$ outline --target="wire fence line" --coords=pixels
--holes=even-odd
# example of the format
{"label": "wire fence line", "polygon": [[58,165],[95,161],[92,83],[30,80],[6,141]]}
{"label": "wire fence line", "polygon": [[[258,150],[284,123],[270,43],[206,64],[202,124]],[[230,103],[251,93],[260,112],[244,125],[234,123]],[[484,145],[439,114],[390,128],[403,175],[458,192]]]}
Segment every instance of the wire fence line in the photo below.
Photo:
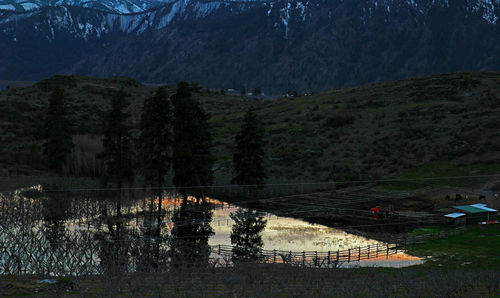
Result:
{"label": "wire fence line", "polygon": [[[313,204],[305,202],[311,206],[298,208],[293,202],[289,202],[285,197],[270,199],[266,201],[279,205],[280,209],[273,211],[273,216],[264,209],[248,217],[267,217],[267,220],[273,220],[272,216],[279,220],[278,216],[291,217],[302,217],[313,216],[317,218],[323,217],[327,218],[336,215],[351,217],[355,216],[365,218],[368,222],[345,225],[341,228],[360,228],[415,224],[443,223],[441,216],[415,216],[398,214],[392,215],[389,222],[382,220],[368,220],[374,215],[369,211],[344,207],[352,202],[357,203],[368,200],[364,195],[356,196],[346,193],[346,197],[322,199],[319,204],[316,200]],[[19,195],[19,198],[0,200],[0,222],[6,223],[15,222],[21,225],[28,225],[34,221],[41,221],[45,220],[42,210],[46,209],[43,200],[33,200]],[[94,221],[104,223],[108,220],[113,220],[114,213],[110,213],[103,218],[103,210],[112,211],[113,207],[113,201],[104,201],[97,199],[89,199],[81,200],[79,196],[73,200],[69,200],[70,203],[65,214],[69,216],[69,220],[74,222],[79,226],[92,225]],[[176,207],[182,199],[171,196],[166,203],[170,205],[172,209],[163,209],[161,214],[163,219],[156,224],[171,225],[175,224],[172,218]],[[147,206],[143,206],[138,209],[126,210],[130,207],[123,207],[121,219],[132,220],[140,216],[149,216],[150,211]],[[175,226],[187,226],[200,223],[206,220],[201,214],[191,218],[176,218]],[[232,220],[228,216],[211,219],[216,226],[232,225]],[[229,209],[236,206],[224,202],[214,203],[209,203],[211,209]],[[56,201],[56,207],[67,200],[65,195],[59,194]],[[137,198],[145,196],[141,190],[139,195],[131,197],[133,202],[143,202]]]}
{"label": "wire fence line", "polygon": [[[290,196],[271,198],[264,200],[257,200],[278,207],[273,209],[274,216],[291,217],[304,217],[327,218],[332,216],[353,217],[362,218],[371,222],[362,223],[346,226],[347,228],[376,226],[397,225],[409,223],[441,223],[443,218],[435,216],[415,216],[400,214],[392,214],[387,223],[384,217],[380,222],[376,220],[369,220],[373,215],[367,210],[356,209],[348,205],[363,203],[374,199],[370,195],[362,194],[322,192],[303,195],[293,195],[293,200],[289,200]],[[70,219],[78,221],[78,225],[88,223],[92,220],[100,222],[114,216],[113,197],[95,198],[91,192],[74,196],[62,193],[52,194],[49,197],[56,200],[48,208],[58,208],[66,204],[64,215]],[[44,213],[39,211],[47,209],[45,196],[50,195],[43,192],[28,189],[8,198],[0,199],[0,218],[2,222],[20,221],[24,224],[28,224],[34,220],[44,220]],[[154,201],[149,192],[135,191],[123,197],[122,218],[130,219],[140,216],[148,216],[155,207],[147,206]],[[172,197],[165,197],[162,212],[163,224],[174,224],[171,218],[182,199],[174,196]],[[209,199],[207,202],[212,210],[217,209],[228,209],[238,207],[234,205]],[[176,225],[180,226],[192,224],[204,219],[198,216],[194,218],[176,219]],[[251,209],[259,211],[253,216],[265,216],[269,214],[267,208],[250,206]],[[214,222],[218,225],[229,225],[230,217],[224,218],[215,218]],[[28,196],[25,191],[33,192]],[[35,199],[30,199],[31,195],[35,195]],[[103,211],[107,214],[103,218]],[[38,199],[40,195],[44,200]],[[310,196],[315,196],[313,201]]]}
{"label": "wire fence line", "polygon": [[100,236],[86,232],[74,233],[70,235],[63,235],[61,239],[51,239],[39,230],[28,229],[6,230],[0,231],[0,274],[18,275],[23,274],[37,274],[59,276],[101,275],[106,273],[121,274],[137,272],[160,272],[169,271],[177,267],[203,266],[208,267],[231,267],[235,265],[235,252],[247,254],[253,263],[270,264],[285,264],[291,266],[321,268],[337,268],[347,263],[371,260],[382,260],[405,250],[407,246],[429,240],[447,237],[466,232],[464,227],[437,233],[397,238],[389,243],[378,243],[366,246],[328,252],[308,251],[297,252],[278,250],[249,249],[245,251],[228,245],[218,245],[210,246],[206,243],[197,243],[195,248],[192,241],[183,239],[148,237],[132,237],[128,235],[118,238],[107,235]]}
{"label": "wire fence line", "polygon": [[[273,207],[272,211],[275,216],[290,217],[328,217],[336,215],[344,216],[348,215],[369,218],[372,214],[366,210],[347,208],[351,205],[370,201],[379,198],[364,194],[356,194],[341,192],[332,192],[316,192],[299,195],[280,196],[264,199],[248,200],[231,204],[209,199],[207,202],[212,210],[245,207],[258,211],[255,216],[269,215],[269,206]],[[96,218],[102,215],[103,210],[107,208],[106,212],[110,215],[114,213],[112,204],[115,197],[104,197],[112,200],[103,201],[93,191],[74,194],[58,193],[49,193],[36,189],[26,189],[17,194],[17,197],[39,197],[50,196],[60,202],[69,201],[71,206],[68,207],[72,216],[78,218]],[[42,215],[37,211],[44,209],[44,202],[40,200],[33,201],[25,200],[23,204],[18,199],[0,200],[0,208],[4,214],[17,213],[16,217],[11,216],[5,220],[24,218],[28,221]],[[132,213],[148,214],[156,207],[147,206],[154,202],[154,196],[150,191],[137,190],[122,196],[122,214],[127,215],[132,203]],[[167,218],[166,223],[182,200],[174,194],[165,194],[162,200],[166,202],[162,207],[171,206],[167,208],[162,208],[162,217]],[[430,220],[401,215],[396,215],[391,219],[401,221]],[[183,225],[182,220],[177,220],[177,225]],[[185,224],[189,224],[194,220],[188,219]],[[258,205],[246,205],[254,202]],[[222,219],[218,218],[218,226]],[[91,200],[86,198],[96,198]],[[67,198],[75,198],[70,200]]]}
{"label": "wire fence line", "polygon": [[393,241],[400,247],[405,248],[408,246],[422,243],[432,239],[439,239],[461,234],[465,233],[468,229],[464,226],[462,226],[454,229],[439,231],[435,233],[428,233],[419,235],[403,236],[397,238]]}
{"label": "wire fence line", "polygon": [[[483,178],[491,178],[500,177],[500,174],[486,174],[484,175],[467,175],[451,176],[431,177],[409,178],[380,179],[364,180],[332,181],[292,182],[288,183],[249,184],[245,185],[224,184],[218,185],[195,185],[178,187],[180,186],[154,186],[148,187],[148,189],[155,190],[176,190],[180,188],[196,190],[203,190],[224,189],[228,190],[235,189],[245,189],[244,191],[251,189],[258,191],[260,189],[268,187],[288,187],[292,188],[311,187],[324,187],[329,188],[334,187],[337,185],[362,184],[368,184],[392,182],[404,182],[425,181],[448,180]],[[145,189],[145,187],[125,187],[119,188],[108,187],[106,188],[67,188],[46,190],[51,192],[78,191],[105,191],[128,190],[138,190]],[[17,190],[0,190],[0,193],[12,192]],[[14,179],[17,177],[0,177],[0,179]]]}
{"label": "wire fence line", "polygon": [[[329,202],[330,206],[313,204],[309,207],[298,208],[287,202],[279,202],[280,208],[271,214],[262,209],[247,217],[263,217],[267,220],[278,220],[282,217],[302,217],[313,216],[317,218],[328,218],[332,216],[343,216],[363,218],[365,222],[342,226],[343,229],[364,228],[374,227],[427,224],[431,223],[438,224],[444,223],[440,216],[409,216],[394,214],[389,220],[371,219],[374,215],[369,211],[365,210],[345,208],[345,204],[349,204],[349,200],[341,200],[337,203]],[[42,200],[26,200],[0,200],[0,225],[29,225],[34,221],[45,221],[42,210],[46,209]],[[105,224],[109,220],[113,220],[114,212],[108,215],[112,217],[103,217],[102,212],[107,209],[113,210],[112,201],[108,202],[96,200],[77,200],[72,200],[68,210],[69,220],[80,227],[91,226],[97,223]],[[164,209],[161,214],[162,220],[154,223],[156,225],[174,225],[179,227],[199,224],[207,220],[202,213],[193,217],[176,218],[174,223],[173,217],[177,203],[183,199],[173,198],[168,198],[173,209]],[[125,206],[121,216],[122,220],[135,220],[138,216],[149,217],[150,209],[134,209],[127,211]],[[216,226],[228,226],[233,224],[232,219],[227,216],[209,219]],[[210,204],[211,210],[218,209],[229,209],[239,207],[226,203]],[[366,200],[362,198],[354,201],[361,202]],[[65,197],[58,198],[64,202]]]}
{"label": "wire fence line", "polygon": [[[342,217],[348,216],[365,220],[373,216],[369,210],[360,209],[359,204],[365,203],[382,199],[386,199],[387,197],[370,194],[342,191],[337,190],[321,191],[307,189],[302,189],[305,193],[298,194],[274,196],[274,194],[268,197],[264,198],[237,200],[232,204],[224,203],[224,199],[236,197],[234,192],[224,194],[216,193],[206,193],[219,200],[212,204],[212,209],[222,209],[234,207],[245,207],[259,212],[255,216],[260,216],[271,211],[274,215],[284,217],[298,217],[302,218],[309,217],[317,218]],[[400,224],[406,222],[423,223],[427,224],[431,223],[438,224],[444,223],[443,216],[433,215],[408,214],[397,212],[392,212],[389,214],[380,214],[378,219],[384,221],[391,221],[395,224]],[[122,197],[129,197],[128,201],[138,202],[143,198],[147,198],[152,203],[154,199],[154,193],[150,190],[142,190],[127,191],[129,192]],[[52,194],[38,189],[27,189],[20,192],[25,194],[36,195],[36,191],[44,195]],[[78,193],[77,195],[95,197],[99,198],[100,191],[87,191]],[[174,210],[179,199],[174,193],[164,193],[163,198],[170,196],[170,201],[174,200]],[[93,209],[94,214],[91,216],[96,216],[100,206],[94,204],[91,208],[84,208],[86,213]],[[162,209],[163,215],[167,215],[173,211],[168,210]],[[143,207],[142,213],[149,212]],[[0,200],[3,206],[5,200]],[[217,223],[220,225],[220,218]],[[61,194],[63,193],[57,193],[51,195]],[[185,222],[189,225],[189,220]],[[1,206],[1,209],[6,209]]]}

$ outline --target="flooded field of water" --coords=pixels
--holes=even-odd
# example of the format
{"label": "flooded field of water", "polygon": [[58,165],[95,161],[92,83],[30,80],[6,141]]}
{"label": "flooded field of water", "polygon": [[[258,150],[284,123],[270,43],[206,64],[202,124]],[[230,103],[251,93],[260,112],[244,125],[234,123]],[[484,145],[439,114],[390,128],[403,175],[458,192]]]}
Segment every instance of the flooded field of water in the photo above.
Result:
{"label": "flooded field of water", "polygon": [[[266,213],[262,215],[266,221],[266,225],[262,232],[263,244],[263,249],[270,250],[311,251],[328,251],[341,250],[378,243],[377,241],[347,233],[340,230],[306,222],[302,220],[286,217],[281,217]],[[210,244],[216,245],[220,244],[229,245],[231,230],[234,222],[229,215],[239,209],[235,206],[226,205],[225,209],[214,210],[212,225],[215,233],[209,240]]]}
{"label": "flooded field of water", "polygon": [[[302,251],[302,263],[310,261],[317,265],[319,261],[318,253],[323,257],[322,263],[331,266],[336,252],[368,246],[382,245],[377,241],[320,225],[311,224],[299,219],[279,217],[268,213],[260,213],[210,199],[199,200],[190,196],[186,200],[164,193],[160,208],[158,199],[151,194],[143,191],[125,192],[118,197],[116,192],[43,192],[39,186],[10,193],[3,193],[0,200],[0,247],[5,253],[0,258],[0,273],[14,273],[18,271],[27,273],[42,272],[102,273],[105,269],[118,266],[127,271],[136,271],[148,268],[168,267],[175,263],[190,264],[200,263],[230,264],[236,261],[271,262],[293,262]],[[342,267],[361,266],[399,266],[416,264],[418,259],[400,253],[365,261],[354,262]]]}

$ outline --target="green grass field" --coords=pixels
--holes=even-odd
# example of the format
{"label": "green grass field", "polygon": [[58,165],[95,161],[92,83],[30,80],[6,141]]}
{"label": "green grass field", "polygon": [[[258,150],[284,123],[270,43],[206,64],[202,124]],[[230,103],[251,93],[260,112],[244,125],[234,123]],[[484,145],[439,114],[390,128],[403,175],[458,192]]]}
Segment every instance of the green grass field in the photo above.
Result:
{"label": "green grass field", "polygon": [[[409,249],[410,253],[422,257],[429,257],[423,266],[427,268],[441,268],[471,270],[492,270],[500,272],[500,224],[494,224],[490,225],[477,225],[469,226],[466,233],[449,237],[444,239],[430,240],[423,244],[414,246]],[[422,230],[415,231],[417,234],[442,231],[444,228],[434,228],[426,231]]]}

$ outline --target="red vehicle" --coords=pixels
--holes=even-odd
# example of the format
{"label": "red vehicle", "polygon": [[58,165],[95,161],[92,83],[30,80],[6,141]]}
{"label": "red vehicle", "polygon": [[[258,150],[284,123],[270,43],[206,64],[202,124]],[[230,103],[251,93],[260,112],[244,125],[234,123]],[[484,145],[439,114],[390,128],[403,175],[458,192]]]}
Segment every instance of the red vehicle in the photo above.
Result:
{"label": "red vehicle", "polygon": [[370,209],[370,211],[372,215],[372,217],[377,219],[382,218],[388,218],[393,217],[396,213],[394,210],[393,206],[389,206],[388,208],[381,208],[380,206],[376,206],[376,207]]}

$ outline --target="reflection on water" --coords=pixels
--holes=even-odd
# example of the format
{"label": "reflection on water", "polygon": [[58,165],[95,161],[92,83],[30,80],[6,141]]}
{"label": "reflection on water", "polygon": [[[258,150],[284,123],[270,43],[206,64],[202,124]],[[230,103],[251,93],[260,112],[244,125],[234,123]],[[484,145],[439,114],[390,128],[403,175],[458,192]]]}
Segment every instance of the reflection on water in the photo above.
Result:
{"label": "reflection on water", "polygon": [[209,202],[205,200],[181,200],[180,207],[176,209],[172,218],[173,226],[169,233],[172,235],[170,242],[170,254],[175,265],[201,265],[208,264],[208,260],[210,256],[209,237],[214,234],[211,226],[212,218],[212,210]]}
{"label": "reflection on water", "polygon": [[393,255],[385,256],[381,256],[377,258],[373,258],[369,260],[357,261],[341,264],[340,267],[345,268],[368,267],[386,267],[399,268],[422,264],[425,262],[420,258],[416,257],[407,255],[403,253],[399,253]]}
{"label": "reflection on water", "polygon": [[69,206],[69,201],[60,199],[57,193],[49,193],[46,197],[42,204],[42,210],[43,222],[45,229],[43,229],[45,235],[51,244],[54,248],[58,246],[58,241],[66,232],[65,222],[68,218],[67,213]]}
{"label": "reflection on water", "polygon": [[[71,254],[72,262],[57,265],[62,267],[46,269],[55,274],[73,266],[79,266],[77,262],[98,263],[101,273],[118,269],[124,272],[128,270],[140,271],[181,265],[206,266],[211,258],[210,247],[223,246],[232,246],[232,263],[261,261],[263,250],[270,251],[274,250],[296,252],[332,252],[377,244],[377,241],[320,225],[311,224],[298,219],[278,217],[271,214],[242,209],[216,200],[189,198],[185,200],[166,196],[162,200],[162,209],[160,214],[157,208],[158,199],[144,192],[125,192],[121,199],[123,204],[121,210],[116,210],[116,193],[95,193],[39,192],[34,189],[1,196],[0,224],[2,228],[0,242],[19,241],[23,236],[30,241],[40,243],[33,254],[42,261],[47,250],[64,260]],[[375,265],[398,266],[413,264],[419,260],[400,253],[382,258],[348,264],[350,266],[371,266]],[[18,255],[14,253],[0,257],[0,265],[11,268],[23,258],[34,258]],[[18,247],[32,247],[24,243],[19,243]],[[44,239],[48,240],[49,247],[43,247]],[[82,252],[71,252],[72,246],[75,250],[79,247]]]}
{"label": "reflection on water", "polygon": [[[347,233],[341,230],[327,227],[322,225],[312,224],[299,219],[283,217],[279,217],[269,214],[263,214],[267,222],[262,234],[264,244],[263,249],[267,250],[304,251],[316,251],[320,252],[341,250],[374,244],[378,241]],[[234,222],[229,215],[237,210],[237,207],[227,205],[224,209],[215,209],[212,225],[216,234],[210,238],[210,245],[227,245],[231,230]]]}

